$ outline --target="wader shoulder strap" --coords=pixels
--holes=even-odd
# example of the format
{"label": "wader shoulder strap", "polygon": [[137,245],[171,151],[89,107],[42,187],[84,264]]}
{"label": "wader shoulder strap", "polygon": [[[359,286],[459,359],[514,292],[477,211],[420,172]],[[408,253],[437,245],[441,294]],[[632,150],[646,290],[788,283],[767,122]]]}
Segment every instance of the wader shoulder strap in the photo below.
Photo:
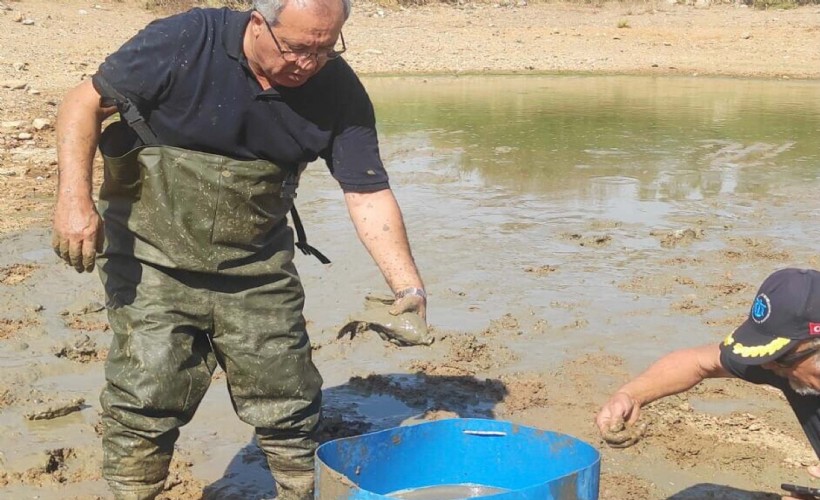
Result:
{"label": "wader shoulder strap", "polygon": [[297,235],[297,241],[294,245],[301,250],[303,254],[315,256],[322,264],[329,264],[331,261],[323,254],[318,250],[307,243],[306,234],[297,210],[294,204],[290,210],[291,215]]}
{"label": "wader shoulder strap", "polygon": [[113,100],[116,105],[121,116],[138,135],[145,145],[155,145],[159,144],[158,138],[147,124],[137,108],[132,101],[118,91],[104,78],[98,74],[93,79],[94,83],[100,87],[103,99]]}

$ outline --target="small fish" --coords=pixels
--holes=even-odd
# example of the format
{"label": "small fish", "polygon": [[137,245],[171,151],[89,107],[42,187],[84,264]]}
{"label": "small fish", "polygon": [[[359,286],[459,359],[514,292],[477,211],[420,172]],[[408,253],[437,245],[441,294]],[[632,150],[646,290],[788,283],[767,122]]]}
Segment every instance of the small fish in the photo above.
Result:
{"label": "small fish", "polygon": [[350,320],[338,331],[337,339],[347,336],[352,339],[357,335],[367,331],[374,331],[384,340],[399,346],[431,345],[435,339],[429,334],[427,326],[420,316],[414,313],[403,313],[399,315],[392,315],[386,310],[371,309]]}

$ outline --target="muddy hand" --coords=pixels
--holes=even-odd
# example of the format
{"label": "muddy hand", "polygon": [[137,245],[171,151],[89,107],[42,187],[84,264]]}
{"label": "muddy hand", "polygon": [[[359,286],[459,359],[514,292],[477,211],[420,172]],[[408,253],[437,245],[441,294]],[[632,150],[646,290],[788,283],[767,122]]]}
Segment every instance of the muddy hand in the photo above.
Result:
{"label": "muddy hand", "polygon": [[403,313],[410,312],[417,313],[426,323],[426,298],[416,295],[407,295],[396,300],[389,310],[391,315],[397,316]]}
{"label": "muddy hand", "polygon": [[52,247],[57,255],[67,263],[74,267],[77,272],[88,272],[93,271],[97,254],[102,251],[104,236],[102,220],[95,209],[85,214],[72,213],[70,209],[66,210],[58,205],[54,219],[52,242]]}
{"label": "muddy hand", "polygon": [[602,437],[609,446],[615,448],[624,448],[629,447],[635,444],[642,438],[645,433],[648,425],[644,422],[636,424],[625,424],[621,420],[602,433]]}

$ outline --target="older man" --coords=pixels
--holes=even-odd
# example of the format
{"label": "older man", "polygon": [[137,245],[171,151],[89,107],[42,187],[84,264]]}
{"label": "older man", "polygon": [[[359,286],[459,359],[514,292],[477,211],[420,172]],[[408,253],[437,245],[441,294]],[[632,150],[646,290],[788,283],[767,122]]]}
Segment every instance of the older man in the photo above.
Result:
{"label": "older man", "polygon": [[[795,414],[815,452],[820,456],[820,361],[817,355],[820,350],[820,272],[814,270],[789,268],[774,272],[761,285],[745,322],[721,343],[676,351],[663,357],[634,379],[617,390],[597,415],[596,423],[605,441],[616,447],[630,446],[639,436],[625,428],[636,424],[642,406],[658,399],[688,390],[707,378],[735,377],[757,384],[766,384],[781,390]],[[811,475],[820,478],[820,467],[812,466],[808,470]]]}
{"label": "older man", "polygon": [[[256,428],[257,441],[265,453],[283,500],[312,498],[314,438],[320,412],[322,380],[313,363],[303,315],[303,291],[293,261],[294,247],[326,259],[307,243],[292,201],[304,166],[321,156],[340,185],[356,231],[397,297],[392,313],[415,312],[425,318],[426,294],[410,250],[402,218],[380,158],[372,105],[360,81],[340,56],[346,49],[341,29],[350,11],[350,0],[257,0],[251,12],[199,8],[151,23],[103,62],[95,76],[69,92],[60,107],[57,121],[59,184],[53,224],[54,251],[79,271],[91,271],[98,261],[114,337],[106,365],[106,385],[100,398],[104,412],[104,475],[118,499],[149,499],[162,491],[179,428],[190,420],[205,393],[217,363],[223,367],[237,416]],[[92,201],[92,162],[97,145],[104,156],[105,176],[98,207]],[[102,122],[117,110],[123,118],[100,132]],[[298,237],[296,243],[285,216],[290,211]]]}

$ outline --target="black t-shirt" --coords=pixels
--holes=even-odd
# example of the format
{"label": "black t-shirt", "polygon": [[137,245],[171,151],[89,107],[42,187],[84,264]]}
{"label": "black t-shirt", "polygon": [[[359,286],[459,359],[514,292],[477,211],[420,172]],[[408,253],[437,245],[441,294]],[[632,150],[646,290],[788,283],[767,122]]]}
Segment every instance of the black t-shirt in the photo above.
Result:
{"label": "black t-shirt", "polygon": [[349,65],[341,58],[330,61],[315,75],[298,88],[274,87],[264,92],[250,70],[242,49],[243,38],[251,13],[225,9],[194,9],[184,13],[152,22],[105,60],[94,79],[101,75],[118,91],[134,102],[162,144],[240,159],[265,159],[289,170],[322,157],[333,175],[345,191],[372,192],[389,187],[387,174],[380,158],[373,106],[363,86]]}
{"label": "black t-shirt", "polygon": [[720,363],[730,373],[739,378],[755,384],[765,384],[781,390],[795,414],[817,456],[820,457],[820,396],[804,396],[797,393],[790,385],[788,379],[778,376],[773,372],[758,366],[741,365],[734,362],[721,352]]}

